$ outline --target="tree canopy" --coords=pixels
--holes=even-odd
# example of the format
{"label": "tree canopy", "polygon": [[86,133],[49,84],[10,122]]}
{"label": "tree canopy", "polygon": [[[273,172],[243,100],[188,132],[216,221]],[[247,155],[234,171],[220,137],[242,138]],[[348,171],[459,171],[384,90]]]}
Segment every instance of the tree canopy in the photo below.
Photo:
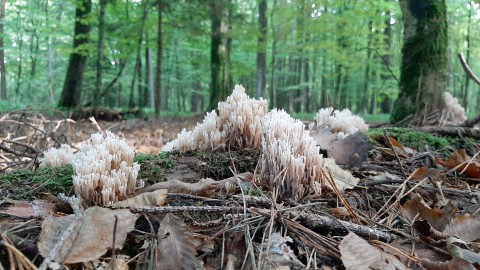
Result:
{"label": "tree canopy", "polygon": [[[9,101],[0,104],[5,109],[29,106],[43,108],[62,103],[70,56],[77,55],[86,58],[81,93],[75,106],[134,107],[153,111],[157,100],[162,111],[176,113],[198,113],[213,107],[212,103],[231,91],[234,84],[243,84],[251,96],[262,95],[270,100],[272,105],[293,112],[314,112],[322,106],[330,105],[340,109],[347,107],[359,113],[390,113],[398,92],[403,34],[402,15],[398,1],[390,0],[334,1],[288,0],[156,1],[139,0],[93,1],[90,13],[80,20],[75,19],[76,8],[81,1],[63,1],[31,0],[7,2],[5,16],[2,20],[6,78],[6,93]],[[448,44],[446,90],[453,93],[471,113],[479,112],[478,86],[469,82],[456,56],[460,52],[464,53],[472,70],[480,72],[478,39],[480,35],[478,27],[480,8],[478,2],[446,0],[448,30]],[[217,49],[223,64],[220,82],[214,83],[224,91],[218,98],[213,98],[212,51],[215,34],[213,26],[219,18],[221,22],[219,30],[224,35]],[[74,42],[74,24],[88,25],[91,29],[88,42],[78,44],[80,40],[87,40],[86,34],[80,34]],[[223,13],[213,12],[217,7],[222,7]],[[77,80],[83,75],[74,72]],[[159,31],[159,17],[163,22]],[[159,41],[159,32],[162,36],[161,47]],[[99,47],[99,38],[104,40]],[[100,13],[103,9],[103,22]],[[156,71],[160,59],[160,68]]]}

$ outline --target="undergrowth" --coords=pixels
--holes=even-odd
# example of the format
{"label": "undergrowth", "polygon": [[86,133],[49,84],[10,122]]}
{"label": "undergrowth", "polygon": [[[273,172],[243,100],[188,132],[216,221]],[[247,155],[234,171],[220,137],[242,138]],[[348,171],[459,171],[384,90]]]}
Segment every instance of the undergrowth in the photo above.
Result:
{"label": "undergrowth", "polygon": [[44,193],[50,193],[54,195],[61,193],[67,194],[70,193],[72,186],[72,181],[73,169],[71,165],[70,165],[38,169],[34,171],[30,170],[20,170],[13,172],[0,175],[0,197],[7,197],[13,199],[32,199],[39,198]]}

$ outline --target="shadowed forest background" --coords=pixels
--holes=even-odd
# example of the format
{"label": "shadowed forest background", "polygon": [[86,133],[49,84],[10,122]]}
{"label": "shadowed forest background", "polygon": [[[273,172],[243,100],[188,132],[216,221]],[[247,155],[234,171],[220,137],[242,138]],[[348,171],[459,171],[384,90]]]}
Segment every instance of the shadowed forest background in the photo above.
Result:
{"label": "shadowed forest background", "polygon": [[[398,1],[360,0],[356,1],[318,0],[171,0],[165,1],[143,0],[53,1],[49,0],[3,1],[3,41],[5,64],[0,107],[2,111],[31,107],[37,109],[95,106],[126,109],[131,108],[141,109],[148,113],[160,112],[164,115],[187,115],[199,113],[216,107],[216,102],[230,94],[235,84],[243,84],[250,96],[267,98],[271,107],[283,108],[291,113],[315,113],[321,107],[333,106],[339,109],[347,108],[361,114],[389,114],[397,96],[403,35],[402,16]],[[478,86],[469,80],[457,58],[457,53],[463,53],[472,70],[480,72],[479,28],[480,8],[477,1],[447,0],[448,44],[447,90],[457,97],[470,116],[479,114]],[[83,69],[67,74],[71,52],[77,55]],[[66,88],[77,87],[74,96],[62,95]],[[78,28],[77,37],[73,44],[75,21]],[[155,101],[155,91],[160,94]]]}

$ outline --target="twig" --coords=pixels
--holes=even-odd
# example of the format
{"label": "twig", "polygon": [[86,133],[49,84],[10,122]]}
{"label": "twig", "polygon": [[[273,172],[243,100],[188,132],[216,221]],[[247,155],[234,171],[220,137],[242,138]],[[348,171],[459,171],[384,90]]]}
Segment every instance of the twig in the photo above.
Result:
{"label": "twig", "polygon": [[115,253],[116,253],[115,249],[116,233],[117,229],[118,217],[117,215],[114,215],[114,219],[115,219],[114,223],[112,245],[112,256],[111,267],[112,269],[116,269],[115,266],[115,262],[116,258]]}
{"label": "twig", "polygon": [[400,166],[400,168],[404,176],[406,177],[407,175],[404,169],[401,161],[397,153],[390,140],[390,136],[389,138],[387,129],[384,129],[383,132],[383,134],[386,140],[387,144],[393,152]]}

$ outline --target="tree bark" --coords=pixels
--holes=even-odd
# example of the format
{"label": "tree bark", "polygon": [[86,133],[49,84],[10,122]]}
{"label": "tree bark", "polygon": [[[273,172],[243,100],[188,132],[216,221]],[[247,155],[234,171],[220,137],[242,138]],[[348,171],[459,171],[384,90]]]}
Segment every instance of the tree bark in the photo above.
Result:
{"label": "tree bark", "polygon": [[151,108],[153,108],[153,93],[151,90],[153,89],[152,70],[152,49],[148,47],[145,50],[145,63],[146,67],[145,70],[144,97],[145,105]]}
{"label": "tree bark", "polygon": [[104,44],[105,22],[105,15],[107,0],[100,0],[99,5],[100,3],[100,10],[98,19],[99,23],[98,28],[98,36],[97,51],[96,74],[96,80],[94,93],[92,102],[92,106],[94,107],[98,106],[99,103],[101,90],[103,73],[104,48]]}
{"label": "tree bark", "polygon": [[265,97],[266,79],[266,51],[267,25],[267,19],[266,15],[267,11],[267,0],[261,0],[259,3],[259,13],[258,20],[259,32],[257,50],[257,90],[256,95],[258,100],[261,97]]}
{"label": "tree bark", "polygon": [[159,117],[161,109],[161,79],[162,71],[161,73],[162,61],[162,47],[163,43],[162,28],[162,0],[157,0],[158,19],[157,38],[157,58],[156,67],[155,80],[156,78],[155,84],[154,101],[155,113],[155,117]]}
{"label": "tree bark", "polygon": [[3,100],[7,100],[7,95],[6,74],[5,65],[4,44],[4,22],[5,14],[6,0],[1,0],[0,13],[0,78],[1,82],[0,83],[0,87],[1,99]]}
{"label": "tree bark", "polygon": [[[148,8],[148,0],[143,2],[143,10],[141,19],[140,32],[138,36],[135,66],[131,83],[129,99],[129,108],[132,109],[135,107],[134,95],[135,87],[135,83],[137,80],[137,74],[139,77],[137,82],[141,82],[141,59],[142,45],[145,26],[145,22],[147,18],[148,12],[147,14]],[[138,85],[138,106],[142,108],[142,96],[141,85]]]}
{"label": "tree bark", "polygon": [[89,36],[91,28],[90,24],[88,22],[88,17],[91,11],[92,5],[91,0],[76,0],[75,23],[73,45],[73,50],[70,56],[62,92],[58,105],[59,107],[72,108],[78,106],[80,102],[84,72],[88,57],[88,49],[82,48],[82,47],[90,42]]}
{"label": "tree bark", "polygon": [[445,0],[420,0],[416,1],[404,0],[400,0],[400,5],[403,16],[404,32],[404,42],[402,50],[401,74],[399,85],[399,96],[395,102],[391,117],[391,121],[395,123],[410,115],[414,115],[411,125],[422,125],[424,116],[441,108],[441,98],[446,86],[446,71],[448,60],[448,35],[446,9]]}
{"label": "tree bark", "polygon": [[230,0],[224,0],[220,1],[210,1],[211,29],[211,94],[208,109],[211,110],[216,109],[218,102],[223,100],[227,97],[230,78],[229,69],[229,58],[230,54],[229,49],[231,42],[228,37],[228,31],[229,27],[228,23],[229,15],[229,8]]}

